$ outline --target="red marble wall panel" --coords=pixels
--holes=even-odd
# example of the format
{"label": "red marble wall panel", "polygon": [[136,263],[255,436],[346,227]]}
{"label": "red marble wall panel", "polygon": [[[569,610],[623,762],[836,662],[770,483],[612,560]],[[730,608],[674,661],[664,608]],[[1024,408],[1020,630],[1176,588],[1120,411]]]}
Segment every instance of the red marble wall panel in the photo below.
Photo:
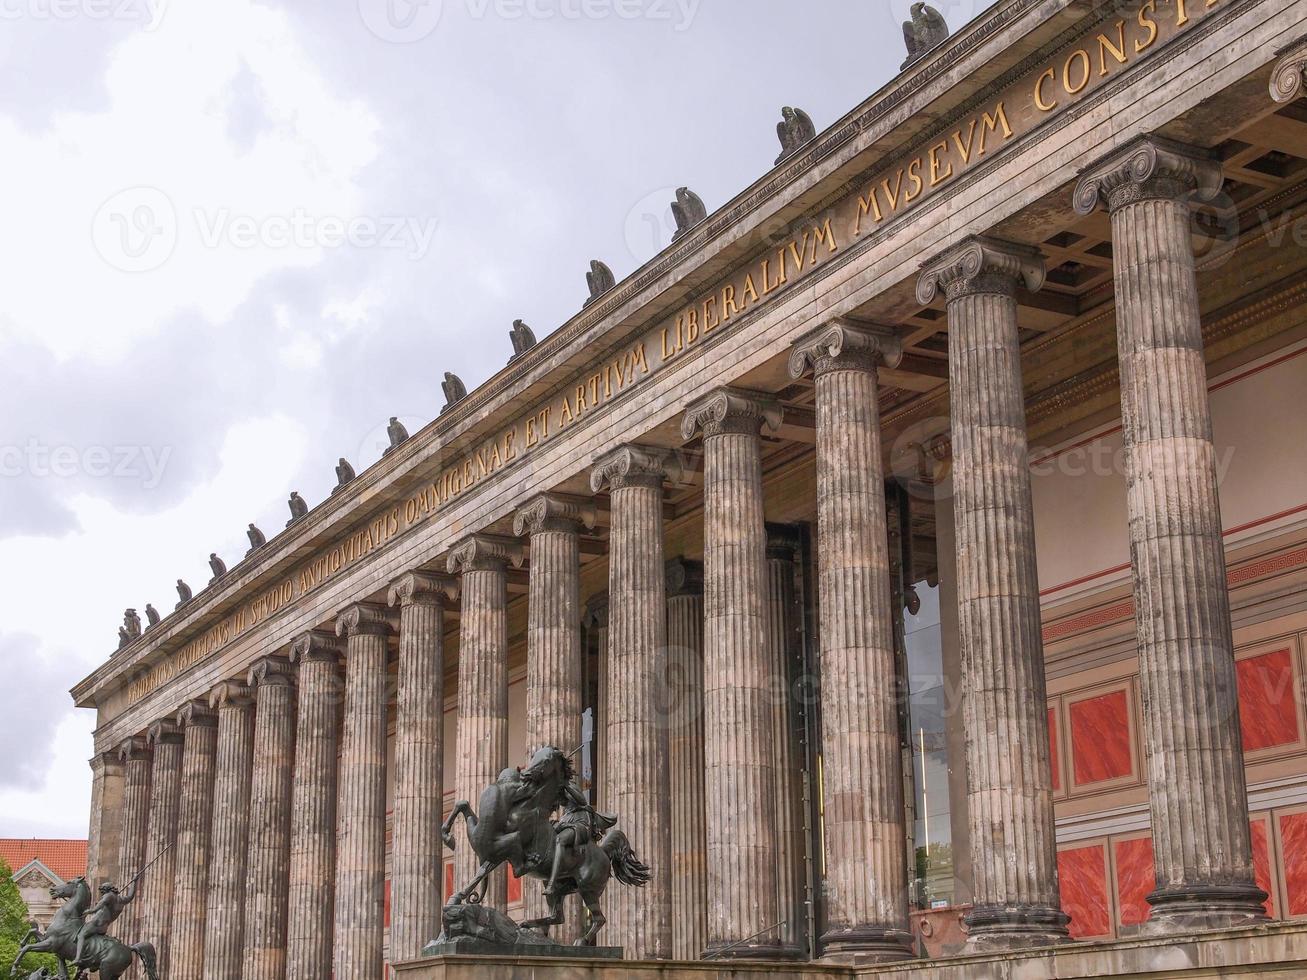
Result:
{"label": "red marble wall panel", "polygon": [[1145,922],[1149,917],[1151,910],[1146,898],[1156,887],[1154,856],[1151,836],[1132,840],[1116,841],[1114,845],[1114,858],[1116,867],[1119,920],[1122,926],[1136,925]]}
{"label": "red marble wall panel", "polygon": [[1307,813],[1280,815],[1280,831],[1284,878],[1287,896],[1287,917],[1307,916]]}
{"label": "red marble wall panel", "polygon": [[1129,700],[1125,691],[1121,690],[1071,703],[1069,709],[1074,783],[1080,786],[1131,776],[1134,772],[1131,739]]}
{"label": "red marble wall panel", "polygon": [[1267,913],[1272,918],[1276,917],[1273,879],[1271,869],[1271,860],[1269,842],[1269,824],[1265,815],[1250,819],[1250,826],[1255,878],[1255,884],[1269,895],[1265,905]]}
{"label": "red marble wall panel", "polygon": [[384,906],[383,920],[385,928],[389,928],[391,924],[391,879],[386,879],[384,883],[384,896],[383,900]]}
{"label": "red marble wall panel", "polygon": [[454,864],[451,862],[446,862],[444,866],[444,891],[443,900],[447,900],[455,893],[454,878]]}
{"label": "red marble wall panel", "polygon": [[1112,936],[1112,927],[1110,917],[1105,849],[1101,844],[1058,851],[1058,868],[1063,910],[1071,917],[1070,932],[1075,939],[1083,939]]}
{"label": "red marble wall panel", "polygon": [[1054,792],[1059,792],[1061,788],[1061,779],[1058,732],[1057,727],[1057,714],[1055,708],[1048,708],[1048,727],[1049,731],[1052,786]]}
{"label": "red marble wall panel", "polygon": [[522,880],[515,876],[510,867],[507,873],[507,904],[519,904],[522,900]]}
{"label": "red marble wall panel", "polygon": [[1245,751],[1254,751],[1297,743],[1300,734],[1295,692],[1296,681],[1291,651],[1286,649],[1243,659],[1237,662],[1237,671],[1242,737]]}

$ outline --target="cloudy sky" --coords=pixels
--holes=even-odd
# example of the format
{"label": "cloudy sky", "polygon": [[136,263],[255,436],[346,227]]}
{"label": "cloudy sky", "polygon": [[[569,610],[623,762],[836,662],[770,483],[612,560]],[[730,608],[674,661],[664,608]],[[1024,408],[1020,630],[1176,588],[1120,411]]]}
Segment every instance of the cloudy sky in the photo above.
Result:
{"label": "cloudy sky", "polygon": [[[203,585],[211,550],[237,560],[251,520],[270,532],[283,526],[291,488],[314,504],[328,493],[341,454],[361,469],[379,456],[386,418],[399,414],[415,429],[439,412],[443,371],[455,371],[473,389],[507,361],[511,321],[523,317],[542,338],[581,308],[589,259],[602,257],[622,279],[670,241],[673,188],[688,183],[714,210],[769,168],[778,150],[775,128],[781,105],[801,105],[823,128],[893,78],[904,55],[900,26],[909,0],[420,0],[299,0],[0,0],[0,435],[0,836],[85,835],[93,713],[73,709],[66,690],[111,653],[124,607],[172,609],[176,577]],[[990,0],[946,0],[937,4],[956,29]]]}

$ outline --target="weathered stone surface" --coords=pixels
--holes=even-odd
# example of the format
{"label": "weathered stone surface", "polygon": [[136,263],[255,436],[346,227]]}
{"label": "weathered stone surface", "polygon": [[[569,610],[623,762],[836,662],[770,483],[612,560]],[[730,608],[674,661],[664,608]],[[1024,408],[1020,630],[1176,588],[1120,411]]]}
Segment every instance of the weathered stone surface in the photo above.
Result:
{"label": "weathered stone surface", "polygon": [[671,819],[667,728],[658,712],[666,697],[667,639],[663,550],[663,485],[670,467],[666,452],[625,445],[596,461],[591,476],[591,489],[610,491],[611,525],[609,543],[609,626],[607,638],[605,805],[619,817],[636,854],[651,870],[653,878],[644,888],[620,888],[609,892],[605,939],[624,948],[632,959],[664,959],[671,956]]}
{"label": "weathered stone surface", "polygon": [[393,632],[384,606],[361,603],[346,608],[337,618],[337,635],[346,639],[346,678],[339,772],[338,846],[335,870],[334,980],[383,980],[386,801],[387,707],[387,637]]}
{"label": "weathered stone surface", "polygon": [[607,749],[607,678],[609,611],[608,593],[604,592],[592,597],[587,603],[583,623],[593,643],[596,655],[596,698],[594,726],[597,737],[597,747],[595,757],[596,770],[599,775],[598,782],[593,788],[594,799],[600,808],[608,812],[606,767]]}
{"label": "weathered stone surface", "polygon": [[292,661],[297,664],[299,696],[292,794],[292,824],[289,881],[289,907],[287,949],[287,980],[315,980],[330,975],[333,959],[333,914],[341,683],[339,673],[341,653],[335,634],[317,630],[298,637],[291,646]]}
{"label": "weathered stone surface", "polygon": [[666,564],[668,676],[668,767],[671,775],[672,955],[675,960],[696,960],[707,947],[707,852],[704,771],[703,664],[704,599],[702,563],[679,558]]}
{"label": "weathered stone surface", "polygon": [[248,885],[246,897],[242,980],[283,980],[286,970],[292,783],[295,748],[295,677],[290,661],[282,657],[269,657],[255,664],[248,677],[256,697],[251,802],[251,822],[248,855]]}
{"label": "weathered stone surface", "polygon": [[1028,248],[974,238],[949,251],[924,271],[917,296],[925,302],[940,289],[948,298],[954,506],[958,568],[958,610],[964,674],[969,813],[975,904],[968,916],[969,948],[975,950],[1013,948],[1066,941],[1068,917],[1061,912],[1057,875],[1044,663],[1016,303],[1018,284],[1035,291],[1045,279],[1042,257]]}
{"label": "weathered stone surface", "polygon": [[763,508],[760,433],[763,426],[779,427],[779,404],[756,394],[726,387],[689,406],[684,417],[681,434],[688,440],[702,428],[704,453],[704,534],[705,602],[704,667],[705,790],[707,811],[713,815],[707,826],[708,910],[708,951],[737,959],[780,956],[778,889],[779,846],[776,810],[777,761],[773,742],[775,672],[768,638],[766,544]]}
{"label": "weathered stone surface", "polygon": [[1089,171],[1076,190],[1076,206],[1083,213],[1104,202],[1111,212],[1129,524],[1152,831],[1157,882],[1149,928],[1160,932],[1225,927],[1265,920],[1264,894],[1254,881],[1230,610],[1216,465],[1191,238],[1189,198],[1210,199],[1222,186],[1221,167],[1205,153],[1150,137],[1135,142]]}
{"label": "weathered stone surface", "polygon": [[1307,43],[1302,43],[1284,55],[1273,70],[1270,86],[1271,95],[1276,102],[1287,103],[1299,98],[1307,91]]}
{"label": "weathered stone surface", "polygon": [[444,677],[443,621],[447,603],[458,596],[457,581],[445,576],[416,572],[402,577],[389,588],[388,604],[400,606],[400,639],[396,706],[394,771],[395,795],[392,819],[390,961],[415,957],[440,929],[443,854],[442,843],[435,829],[443,817]]}
{"label": "weathered stone surface", "polygon": [[203,970],[199,974],[208,980],[241,980],[248,835],[250,818],[253,741],[253,700],[246,684],[226,681],[211,693],[208,704],[218,712],[218,732],[211,837],[211,848]]}
{"label": "weathered stone surface", "polygon": [[[514,534],[530,536],[530,566],[527,638],[527,696],[526,743],[528,753],[544,746],[554,746],[569,754],[581,744],[582,679],[580,583],[580,532],[595,525],[595,510],[591,503],[546,494],[532,500],[514,516]],[[525,921],[549,916],[542,889],[533,881],[524,883]],[[577,899],[567,900],[568,922],[554,931],[557,938],[570,941],[580,936]]]}
{"label": "weathered stone surface", "polygon": [[802,339],[791,354],[790,374],[797,378],[811,366],[815,373],[817,421],[818,590],[821,678],[827,927],[821,941],[826,956],[871,961],[906,958],[912,950],[908,933],[902,777],[888,547],[877,371],[879,364],[897,364],[901,348],[893,335],[835,322]]}
{"label": "weathered stone surface", "polygon": [[[127,740],[118,748],[118,756],[124,770],[124,786],[122,832],[118,869],[122,881],[114,883],[123,888],[128,880],[144,867],[147,841],[152,760],[149,744],[145,737],[139,736]],[[118,927],[122,934],[128,936],[139,935],[141,926],[145,924],[141,914],[142,906],[136,901],[126,907],[118,921]]]}
{"label": "weathered stone surface", "polygon": [[169,949],[170,975],[178,977],[201,976],[203,968],[211,844],[218,727],[218,715],[204,702],[189,702],[178,712],[176,720],[183,734],[183,750]]}
{"label": "weathered stone surface", "polygon": [[149,821],[145,859],[149,869],[142,881],[137,902],[140,906],[141,938],[155,945],[160,971],[168,969],[177,839],[183,755],[183,735],[174,722],[169,719],[152,725],[146,737],[153,751]]}
{"label": "weathered stone surface", "polygon": [[[508,674],[507,567],[522,564],[522,545],[511,539],[479,534],[460,543],[449,555],[448,572],[461,576],[461,599],[458,677],[458,726],[456,740],[455,798],[476,803],[485,787],[493,783],[508,763]],[[466,835],[466,822],[461,822],[462,829],[456,830],[455,887],[460,889],[473,879],[479,862]],[[485,903],[503,912],[506,905],[506,874],[501,868],[488,879]]]}
{"label": "weathered stone surface", "polygon": [[115,753],[102,752],[92,757],[89,761],[93,776],[90,820],[88,838],[87,876],[93,887],[104,881],[119,881],[117,868],[119,853],[121,849],[121,831],[122,803],[124,788],[123,766]]}

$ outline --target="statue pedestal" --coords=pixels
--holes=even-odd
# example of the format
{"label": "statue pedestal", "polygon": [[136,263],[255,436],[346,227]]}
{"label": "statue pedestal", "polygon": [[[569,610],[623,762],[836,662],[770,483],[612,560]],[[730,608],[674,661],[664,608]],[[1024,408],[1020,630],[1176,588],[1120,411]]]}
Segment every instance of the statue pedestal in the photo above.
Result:
{"label": "statue pedestal", "polygon": [[481,956],[540,957],[603,960],[622,960],[624,950],[620,947],[576,946],[537,941],[505,944],[468,936],[460,936],[449,939],[439,939],[427,945],[423,950],[422,957]]}

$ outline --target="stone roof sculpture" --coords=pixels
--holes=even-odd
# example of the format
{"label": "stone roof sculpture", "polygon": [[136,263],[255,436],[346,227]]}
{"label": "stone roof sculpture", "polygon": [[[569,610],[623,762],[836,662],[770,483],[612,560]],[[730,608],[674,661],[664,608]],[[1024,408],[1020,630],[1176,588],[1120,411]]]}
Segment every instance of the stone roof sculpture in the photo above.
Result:
{"label": "stone roof sculpture", "polygon": [[223,561],[216,553],[212,553],[209,557],[209,563],[212,573],[211,581],[215,581],[223,576],[227,574],[228,569]]}
{"label": "stone roof sculpture", "polygon": [[694,227],[706,220],[707,210],[701,198],[686,187],[681,187],[676,192],[676,201],[671,204],[671,208],[677,227],[673,237],[673,242],[682,237]]}
{"label": "stone roof sculpture", "polygon": [[533,332],[523,320],[518,319],[514,321],[510,337],[514,352],[508,363],[511,364],[536,345],[537,341]]}
{"label": "stone roof sculpture", "polygon": [[388,454],[396,449],[404,442],[408,440],[409,435],[405,427],[399,421],[397,417],[391,417],[387,428],[387,432],[390,444],[388,448],[384,451],[383,455]]}
{"label": "stone roof sculpture", "polygon": [[145,609],[147,620],[147,629],[154,626],[158,625],[161,619],[160,615],[156,609],[151,603],[147,603]]}
{"label": "stone roof sculpture", "polygon": [[586,274],[587,284],[589,288],[590,296],[584,305],[588,307],[616,285],[616,279],[610,268],[600,260],[592,260],[590,264],[592,270]]}
{"label": "stone roof sculpture", "polygon": [[787,106],[782,109],[782,120],[777,126],[777,133],[783,150],[775,162],[777,166],[797,153],[816,137],[816,127],[809,115],[803,109]]}
{"label": "stone roof sculpture", "polygon": [[292,491],[288,500],[288,505],[291,516],[286,526],[290,527],[307,517],[309,508],[307,504],[301,496],[296,491]]}
{"label": "stone roof sculpture", "polygon": [[458,376],[446,371],[442,387],[446,400],[446,404],[441,410],[441,414],[443,414],[467,397],[467,390],[463,381]]}
{"label": "stone roof sculpture", "polygon": [[187,583],[183,580],[179,578],[176,583],[176,588],[179,596],[179,600],[175,608],[179,609],[191,601],[193,597],[193,592]]}
{"label": "stone roof sculpture", "polygon": [[915,2],[911,8],[911,20],[904,22],[903,26],[904,38],[908,53],[908,57],[901,66],[901,71],[907,68],[949,37],[950,32],[944,17],[933,7],[923,2]]}
{"label": "stone roof sculpture", "polygon": [[250,542],[250,548],[246,555],[252,554],[267,543],[266,535],[254,524],[250,523],[247,530],[247,536]]}
{"label": "stone roof sculpture", "polygon": [[342,456],[338,461],[335,471],[337,478],[337,484],[332,491],[333,494],[340,491],[356,478],[357,474],[351,464]]}

